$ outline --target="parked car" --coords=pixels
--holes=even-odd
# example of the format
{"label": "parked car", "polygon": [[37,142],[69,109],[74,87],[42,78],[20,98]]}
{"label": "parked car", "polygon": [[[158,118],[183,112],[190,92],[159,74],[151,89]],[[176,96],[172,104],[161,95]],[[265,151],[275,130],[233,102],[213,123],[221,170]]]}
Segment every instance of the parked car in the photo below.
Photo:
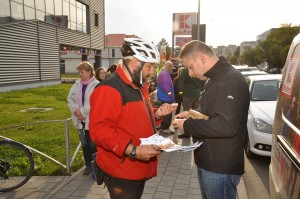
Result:
{"label": "parked car", "polygon": [[249,67],[249,69],[251,69],[253,71],[258,71],[260,70],[256,67]]}
{"label": "parked car", "polygon": [[233,65],[233,67],[237,70],[241,72],[250,71],[252,70],[246,65]]}
{"label": "parked car", "polygon": [[274,125],[272,143],[272,147],[271,162],[269,168],[269,180],[270,194],[271,198],[282,199],[300,199],[300,118],[300,44],[300,33],[294,39],[290,47],[283,71],[283,75],[278,97],[274,121]]}
{"label": "parked car", "polygon": [[242,71],[244,72],[240,72],[242,73],[244,77],[252,76],[256,75],[254,76],[259,75],[265,75],[269,74],[263,71]]}
{"label": "parked car", "polygon": [[253,154],[264,156],[271,156],[272,133],[275,109],[276,105],[278,90],[278,83],[281,79],[282,75],[259,75],[257,76],[250,76],[245,80],[248,82],[250,95],[250,104],[249,108],[247,125],[248,133],[247,146],[246,144],[245,153],[248,158],[253,157]]}

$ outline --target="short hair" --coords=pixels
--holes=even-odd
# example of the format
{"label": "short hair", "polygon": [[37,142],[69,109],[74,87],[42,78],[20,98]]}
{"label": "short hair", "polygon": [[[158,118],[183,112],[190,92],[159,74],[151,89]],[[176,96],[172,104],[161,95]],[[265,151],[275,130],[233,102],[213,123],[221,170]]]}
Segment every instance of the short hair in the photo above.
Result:
{"label": "short hair", "polygon": [[179,57],[182,59],[184,57],[188,55],[192,55],[196,53],[202,53],[208,56],[214,56],[215,54],[211,48],[209,46],[202,42],[197,40],[194,40],[184,45],[182,49]]}
{"label": "short hair", "polygon": [[170,66],[174,64],[170,61],[166,61],[164,64],[164,68],[170,67]]}
{"label": "short hair", "polygon": [[95,74],[93,66],[89,63],[91,62],[85,61],[83,61],[79,63],[76,69],[79,70],[84,70],[88,72],[91,71],[91,76],[92,78]]}

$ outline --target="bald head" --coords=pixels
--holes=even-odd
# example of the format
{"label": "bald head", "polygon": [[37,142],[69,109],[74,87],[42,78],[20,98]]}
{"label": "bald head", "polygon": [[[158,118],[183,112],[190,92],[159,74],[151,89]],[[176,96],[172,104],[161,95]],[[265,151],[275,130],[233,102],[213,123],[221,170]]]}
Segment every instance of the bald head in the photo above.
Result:
{"label": "bald head", "polygon": [[170,61],[166,61],[164,65],[164,69],[165,69],[170,72],[172,72],[173,68],[173,63]]}

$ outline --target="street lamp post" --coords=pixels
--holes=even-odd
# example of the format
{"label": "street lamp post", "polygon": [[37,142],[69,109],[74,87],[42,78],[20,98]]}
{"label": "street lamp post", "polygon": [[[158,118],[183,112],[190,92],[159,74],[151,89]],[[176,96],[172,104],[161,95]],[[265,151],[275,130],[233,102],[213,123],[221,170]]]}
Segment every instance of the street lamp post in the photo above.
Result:
{"label": "street lamp post", "polygon": [[198,0],[198,6],[197,21],[197,40],[200,41],[200,0]]}

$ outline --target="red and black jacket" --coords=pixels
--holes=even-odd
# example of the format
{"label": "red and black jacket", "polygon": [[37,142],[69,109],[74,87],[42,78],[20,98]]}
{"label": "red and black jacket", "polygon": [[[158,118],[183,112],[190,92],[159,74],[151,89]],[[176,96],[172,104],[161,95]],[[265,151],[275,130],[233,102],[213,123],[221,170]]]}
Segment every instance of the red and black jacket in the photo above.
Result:
{"label": "red and black jacket", "polygon": [[140,89],[127,79],[120,65],[117,69],[116,74],[103,81],[95,89],[90,98],[90,104],[91,108],[90,113],[90,135],[97,147],[98,154],[96,158],[96,162],[103,171],[116,178],[132,180],[140,180],[152,178],[157,175],[157,157],[153,158],[148,162],[134,160],[124,157],[124,153],[129,143],[131,143],[136,146],[140,145],[140,138],[146,138],[154,134],[153,126],[154,116],[148,93],[148,86],[145,86]]}

